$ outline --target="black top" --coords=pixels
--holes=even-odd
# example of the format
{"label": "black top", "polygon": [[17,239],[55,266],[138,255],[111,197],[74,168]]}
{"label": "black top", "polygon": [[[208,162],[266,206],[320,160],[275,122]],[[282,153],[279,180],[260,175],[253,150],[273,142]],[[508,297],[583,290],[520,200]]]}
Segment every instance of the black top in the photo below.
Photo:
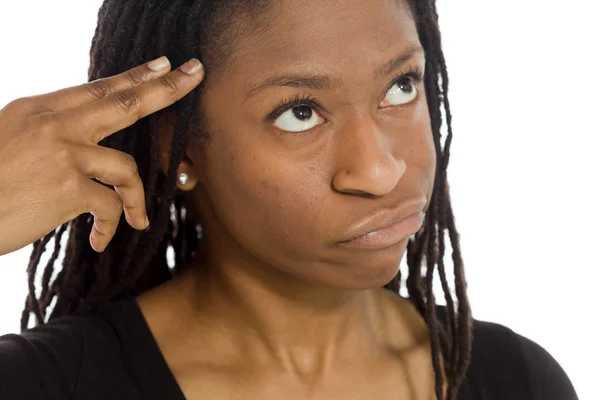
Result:
{"label": "black top", "polygon": [[[166,363],[135,301],[131,298],[112,304],[104,310],[94,315],[63,317],[43,326],[32,329],[20,335],[11,334],[0,337],[0,400],[48,399],[55,400],[78,399],[92,400],[97,399],[121,400],[152,399],[185,400],[184,396]],[[467,376],[459,391],[457,400],[577,400],[573,386],[563,370],[550,354],[537,344],[501,325],[474,320],[472,360]]]}

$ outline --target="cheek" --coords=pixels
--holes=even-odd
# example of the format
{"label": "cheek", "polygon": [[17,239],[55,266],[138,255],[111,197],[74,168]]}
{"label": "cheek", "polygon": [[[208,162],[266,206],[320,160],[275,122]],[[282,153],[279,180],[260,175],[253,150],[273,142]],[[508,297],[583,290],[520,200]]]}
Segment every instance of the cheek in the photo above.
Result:
{"label": "cheek", "polygon": [[431,169],[435,170],[436,154],[434,140],[432,131],[430,114],[428,108],[426,95],[423,93],[422,97],[416,107],[410,118],[404,122],[405,126],[399,129],[405,129],[410,133],[406,136],[408,140],[400,140],[398,144],[403,150],[408,162],[412,163],[426,169]]}
{"label": "cheek", "polygon": [[319,178],[314,173],[319,169],[315,166],[300,163],[272,156],[273,152],[266,151],[261,145],[251,140],[239,140],[245,135],[237,135],[229,140],[215,140],[208,152],[210,170],[207,176],[207,186],[217,217],[239,242],[259,253],[272,253],[274,248],[279,248],[284,254],[297,256],[305,253],[314,241],[316,230],[311,221],[317,220],[318,206],[325,194],[322,189],[329,186],[318,184]]}
{"label": "cheek", "polygon": [[433,135],[428,113],[426,113],[426,117],[420,119],[415,130],[420,133],[415,136],[414,143],[410,146],[411,150],[411,157],[414,163],[429,171],[430,174],[434,174],[436,167],[436,153]]}
{"label": "cheek", "polygon": [[420,173],[418,179],[421,186],[422,184],[422,192],[426,194],[429,202],[432,195],[435,178],[435,174],[437,166],[437,158],[433,134],[431,124],[430,115],[427,108],[426,101],[423,110],[415,126],[415,134],[412,141],[409,146],[411,150],[409,157],[411,163],[419,169]]}

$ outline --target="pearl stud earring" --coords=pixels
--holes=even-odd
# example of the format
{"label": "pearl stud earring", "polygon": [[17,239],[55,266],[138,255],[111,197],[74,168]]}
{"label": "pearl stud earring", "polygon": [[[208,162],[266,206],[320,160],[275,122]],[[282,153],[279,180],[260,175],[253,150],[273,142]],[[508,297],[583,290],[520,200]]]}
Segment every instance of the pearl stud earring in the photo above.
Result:
{"label": "pearl stud earring", "polygon": [[184,173],[180,173],[178,176],[178,182],[182,185],[186,185],[188,182],[189,178],[188,174]]}

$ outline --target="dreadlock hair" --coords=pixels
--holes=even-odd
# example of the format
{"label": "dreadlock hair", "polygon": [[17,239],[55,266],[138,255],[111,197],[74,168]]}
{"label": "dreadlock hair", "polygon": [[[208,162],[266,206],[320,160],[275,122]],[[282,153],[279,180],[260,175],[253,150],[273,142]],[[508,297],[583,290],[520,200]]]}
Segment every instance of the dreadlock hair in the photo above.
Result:
{"label": "dreadlock hair", "polygon": [[[197,110],[197,102],[202,89],[201,85],[176,104],[104,139],[100,144],[131,154],[136,160],[145,191],[146,205],[152,229],[148,231],[137,231],[130,227],[122,216],[114,238],[103,253],[96,253],[87,242],[94,222],[91,214],[83,214],[35,242],[27,271],[29,292],[21,320],[21,331],[27,330],[31,313],[35,316],[36,326],[56,318],[96,310],[106,303],[138,294],[161,284],[183,269],[196,253],[202,251],[201,228],[182,194],[176,191],[176,170],[183,157],[187,133],[193,130],[196,140],[206,140],[207,133],[202,131],[202,115]],[[432,197],[423,228],[409,241],[407,251],[408,274],[405,282],[409,298],[429,327],[437,400],[455,398],[470,362],[472,336],[470,307],[467,299],[462,258],[447,183],[447,170],[452,133],[448,93],[448,76],[442,48],[435,0],[407,0],[426,56],[425,85],[436,152],[437,166]],[[265,0],[105,0],[99,11],[97,28],[91,45],[89,75],[90,81],[115,75],[165,54],[175,66],[193,57],[200,59],[205,66],[222,64],[235,45],[235,40],[222,40],[228,32],[235,37],[240,31],[231,32],[234,22],[264,11],[271,1]],[[164,111],[173,111],[178,117],[172,143],[172,151],[168,172],[164,175],[159,166],[159,145],[158,118]],[[444,264],[445,230],[449,231],[454,269],[456,302],[451,294]],[[433,287],[436,264],[446,303],[444,315],[437,315]],[[40,295],[36,293],[35,277],[42,255],[53,238],[54,250],[42,274]],[[61,239],[68,229],[68,237],[62,269],[55,271],[54,266],[61,247]],[[384,288],[400,293],[401,272]],[[447,136],[443,150],[441,144],[443,117],[447,127]],[[174,252],[174,266],[170,267],[167,261],[167,250]],[[448,383],[446,398],[443,392],[444,375]],[[443,376],[439,354],[444,360]],[[423,256],[426,260],[425,272],[422,267]]]}

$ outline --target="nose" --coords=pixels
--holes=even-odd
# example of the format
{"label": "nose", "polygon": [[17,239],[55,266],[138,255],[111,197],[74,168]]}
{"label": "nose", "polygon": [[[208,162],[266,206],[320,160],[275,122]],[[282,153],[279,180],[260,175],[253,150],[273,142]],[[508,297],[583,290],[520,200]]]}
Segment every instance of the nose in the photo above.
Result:
{"label": "nose", "polygon": [[372,117],[366,117],[359,120],[349,121],[340,132],[336,143],[337,147],[336,156],[336,167],[332,183],[335,189],[343,193],[374,196],[383,196],[389,193],[394,189],[406,170],[406,162],[402,159],[397,159],[394,153],[394,136],[388,132],[382,132]]}

